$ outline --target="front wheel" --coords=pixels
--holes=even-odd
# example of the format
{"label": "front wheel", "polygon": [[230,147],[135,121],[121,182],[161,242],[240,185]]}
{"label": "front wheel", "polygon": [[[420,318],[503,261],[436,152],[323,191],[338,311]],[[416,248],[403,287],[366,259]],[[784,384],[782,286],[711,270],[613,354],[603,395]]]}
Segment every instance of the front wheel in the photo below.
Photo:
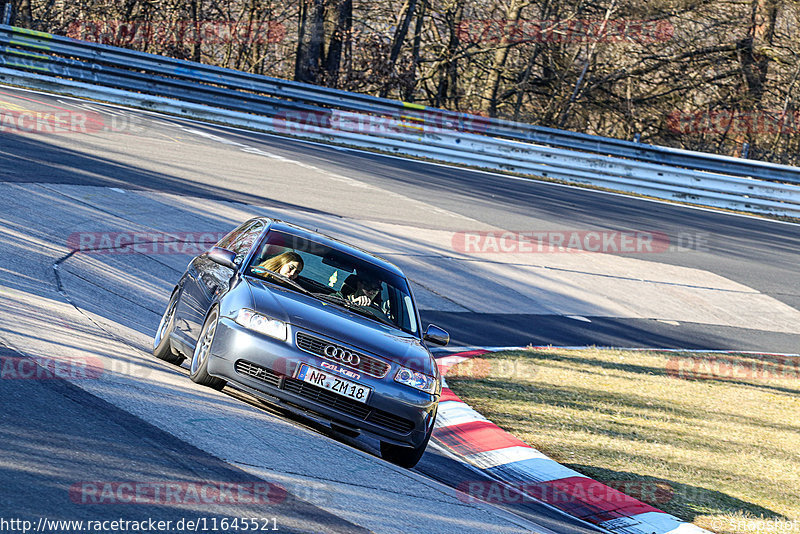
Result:
{"label": "front wheel", "polygon": [[174,329],[175,318],[175,314],[180,297],[181,289],[176,289],[173,293],[162,317],[154,338],[153,345],[153,353],[157,358],[176,365],[180,365],[185,358],[181,355],[173,352],[170,342],[170,335]]}
{"label": "front wheel", "polygon": [[190,369],[190,379],[196,383],[206,386],[219,391],[225,387],[226,381],[222,379],[209,375],[207,371],[209,360],[211,356],[211,348],[218,323],[218,312],[215,308],[205,320],[192,357]]}
{"label": "front wheel", "polygon": [[381,457],[385,460],[402,467],[410,469],[414,467],[419,461],[423,455],[426,449],[432,433],[434,422],[432,421],[428,432],[423,442],[417,447],[409,447],[401,446],[381,441],[380,443]]}

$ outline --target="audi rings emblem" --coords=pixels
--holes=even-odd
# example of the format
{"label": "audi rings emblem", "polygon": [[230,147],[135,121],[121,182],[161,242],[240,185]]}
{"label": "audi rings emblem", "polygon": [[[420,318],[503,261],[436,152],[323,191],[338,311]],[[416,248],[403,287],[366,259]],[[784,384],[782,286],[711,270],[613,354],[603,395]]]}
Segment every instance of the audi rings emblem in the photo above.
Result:
{"label": "audi rings emblem", "polygon": [[356,366],[360,363],[360,358],[358,354],[340,347],[330,344],[324,347],[324,354],[329,358],[351,366]]}

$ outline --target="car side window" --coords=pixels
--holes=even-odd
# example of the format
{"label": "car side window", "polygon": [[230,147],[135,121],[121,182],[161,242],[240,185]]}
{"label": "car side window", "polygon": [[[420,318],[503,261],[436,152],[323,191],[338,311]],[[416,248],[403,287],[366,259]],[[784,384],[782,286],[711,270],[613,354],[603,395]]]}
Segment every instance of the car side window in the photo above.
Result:
{"label": "car side window", "polygon": [[249,221],[238,228],[229,234],[216,245],[236,253],[235,263],[240,263],[247,254],[258,238],[265,226],[264,222],[258,221]]}

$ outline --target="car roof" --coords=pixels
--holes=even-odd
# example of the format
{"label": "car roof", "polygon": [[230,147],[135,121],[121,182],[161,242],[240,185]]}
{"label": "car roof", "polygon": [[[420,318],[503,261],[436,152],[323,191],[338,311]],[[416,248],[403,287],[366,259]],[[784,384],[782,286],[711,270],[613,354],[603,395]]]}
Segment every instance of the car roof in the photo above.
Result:
{"label": "car roof", "polygon": [[357,247],[316,231],[285,221],[278,219],[266,217],[259,217],[258,219],[262,220],[269,225],[269,228],[292,234],[350,254],[362,260],[384,269],[404,278],[405,276],[400,269],[393,264],[382,258]]}

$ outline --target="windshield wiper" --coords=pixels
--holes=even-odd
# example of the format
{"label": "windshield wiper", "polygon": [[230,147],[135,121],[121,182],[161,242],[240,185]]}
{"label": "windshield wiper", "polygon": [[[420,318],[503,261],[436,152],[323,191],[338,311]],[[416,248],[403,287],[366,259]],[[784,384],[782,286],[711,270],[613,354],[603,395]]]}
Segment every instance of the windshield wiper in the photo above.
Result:
{"label": "windshield wiper", "polygon": [[295,281],[286,276],[262,267],[251,267],[251,271],[256,274],[265,276],[287,284],[308,295],[316,296],[317,295],[309,291]]}
{"label": "windshield wiper", "polygon": [[314,293],[315,296],[322,299],[330,301],[352,310],[359,311],[363,311],[356,305],[344,298],[334,294]]}

